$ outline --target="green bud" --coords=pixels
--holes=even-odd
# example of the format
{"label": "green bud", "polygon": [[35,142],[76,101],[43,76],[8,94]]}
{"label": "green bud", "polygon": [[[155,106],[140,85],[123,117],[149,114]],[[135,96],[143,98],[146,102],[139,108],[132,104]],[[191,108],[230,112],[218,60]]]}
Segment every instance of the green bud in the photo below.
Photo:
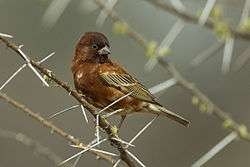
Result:
{"label": "green bud", "polygon": [[147,57],[152,58],[156,56],[157,42],[155,41],[150,41],[147,45],[145,53]]}
{"label": "green bud", "polygon": [[222,124],[225,129],[227,129],[233,126],[233,121],[230,119],[228,119],[224,121],[223,124]]}
{"label": "green bud", "polygon": [[199,110],[202,112],[207,112],[208,110],[207,104],[205,103],[201,103],[199,106]]}
{"label": "green bud", "polygon": [[126,23],[121,21],[116,21],[118,22],[113,23],[113,31],[114,33],[123,35],[127,33],[129,28],[127,24]]}
{"label": "green bud", "polygon": [[192,96],[192,103],[195,107],[196,106],[199,104],[200,100],[197,96]]}

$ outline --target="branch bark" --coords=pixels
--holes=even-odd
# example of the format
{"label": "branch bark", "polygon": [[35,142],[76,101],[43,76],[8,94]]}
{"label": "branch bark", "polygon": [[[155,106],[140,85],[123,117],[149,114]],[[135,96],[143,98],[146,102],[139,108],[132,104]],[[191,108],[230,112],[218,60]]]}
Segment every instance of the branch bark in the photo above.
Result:
{"label": "branch bark", "polygon": [[[144,0],[156,7],[162,9],[162,10],[167,12],[177,17],[182,19],[187,22],[194,24],[198,24],[199,22],[199,17],[196,16],[189,13],[185,11],[181,11],[177,9],[165,2],[158,0]],[[232,29],[234,28],[229,28],[232,36],[233,36],[236,38],[238,38],[246,40],[250,40],[250,33],[242,32]],[[209,19],[205,22],[204,27],[205,27],[212,30],[214,29],[216,23],[214,22],[210,19]]]}
{"label": "branch bark", "polygon": [[[33,112],[32,110],[28,108],[24,105],[9,97],[6,94],[0,93],[0,98],[21,111],[40,123],[45,127],[49,129],[60,136],[64,138],[72,143],[76,145],[82,145],[83,147],[87,147],[87,145],[81,142],[80,141],[80,140],[69,134],[62,129],[56,126],[51,122],[50,122],[41,116],[37,113]],[[90,150],[91,152],[100,157],[112,163],[113,165],[114,161],[111,157],[101,153]]]}

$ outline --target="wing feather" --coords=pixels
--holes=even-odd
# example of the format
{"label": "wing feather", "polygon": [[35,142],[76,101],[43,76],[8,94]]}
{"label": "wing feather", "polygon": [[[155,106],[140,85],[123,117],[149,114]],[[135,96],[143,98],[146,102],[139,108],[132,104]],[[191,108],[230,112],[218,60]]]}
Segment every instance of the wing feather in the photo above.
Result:
{"label": "wing feather", "polygon": [[155,97],[142,85],[139,81],[128,74],[124,73],[126,74],[113,73],[109,73],[108,72],[100,74],[100,75],[103,81],[107,84],[114,87],[118,88],[124,93],[134,92],[130,95],[133,96],[135,98],[152,103],[158,103],[155,101]]}

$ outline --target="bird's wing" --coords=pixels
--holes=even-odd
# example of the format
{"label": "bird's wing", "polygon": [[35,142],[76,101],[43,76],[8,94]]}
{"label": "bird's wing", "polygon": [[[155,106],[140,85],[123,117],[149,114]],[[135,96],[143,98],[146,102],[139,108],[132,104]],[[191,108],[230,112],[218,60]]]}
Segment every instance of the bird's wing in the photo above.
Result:
{"label": "bird's wing", "polygon": [[156,104],[158,104],[155,100],[155,98],[139,81],[128,74],[124,73],[124,74],[114,72],[110,73],[111,72],[106,72],[99,75],[101,76],[101,77],[104,82],[110,86],[117,88],[125,94],[132,92],[131,95],[132,96],[135,98],[148,102]]}

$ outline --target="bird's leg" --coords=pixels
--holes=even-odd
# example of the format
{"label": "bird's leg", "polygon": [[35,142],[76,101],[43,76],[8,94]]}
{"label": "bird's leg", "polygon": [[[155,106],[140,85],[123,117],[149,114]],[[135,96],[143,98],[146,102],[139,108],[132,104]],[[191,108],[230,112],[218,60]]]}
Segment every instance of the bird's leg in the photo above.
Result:
{"label": "bird's leg", "polygon": [[122,115],[120,121],[118,125],[118,126],[119,131],[126,117],[126,115]]}

